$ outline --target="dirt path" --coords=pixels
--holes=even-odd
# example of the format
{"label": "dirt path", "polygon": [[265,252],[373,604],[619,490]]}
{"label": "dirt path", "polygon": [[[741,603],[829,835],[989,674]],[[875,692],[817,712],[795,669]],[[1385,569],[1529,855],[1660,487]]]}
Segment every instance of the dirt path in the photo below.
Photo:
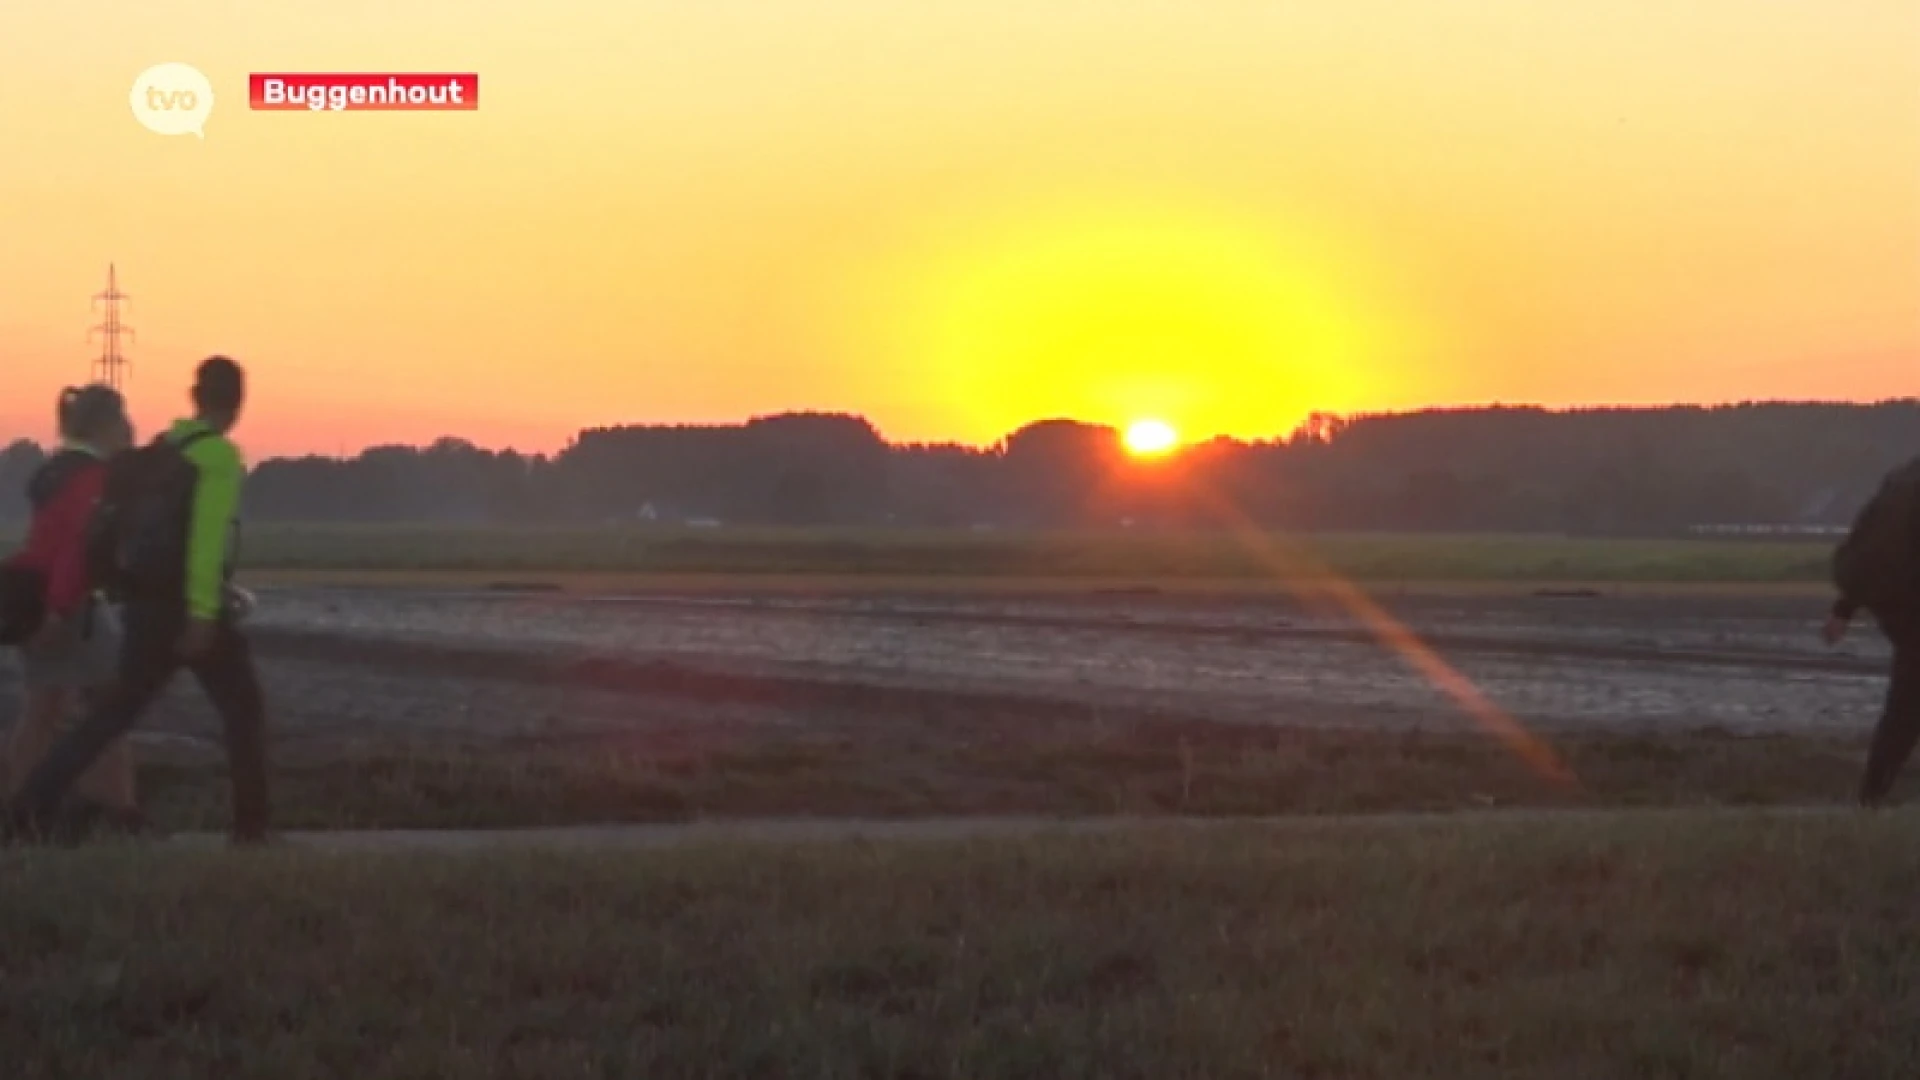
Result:
{"label": "dirt path", "polygon": [[[902,820],[819,819],[736,820],[664,825],[624,825],[484,830],[406,830],[294,832],[283,838],[290,847],[324,852],[494,852],[508,850],[653,850],[711,844],[779,845],[817,843],[984,840],[1054,836],[1118,835],[1145,831],[1247,829],[1292,830],[1422,828],[1498,825],[1575,825],[1641,819],[1714,817],[1732,821],[1776,821],[1860,813],[1841,804],[1760,808],[1673,808],[1594,810],[1500,810],[1401,814],[1301,816],[1252,818],[1107,817],[1089,818],[980,817]],[[216,834],[178,834],[162,842],[167,846],[204,849],[224,846],[225,838]]]}

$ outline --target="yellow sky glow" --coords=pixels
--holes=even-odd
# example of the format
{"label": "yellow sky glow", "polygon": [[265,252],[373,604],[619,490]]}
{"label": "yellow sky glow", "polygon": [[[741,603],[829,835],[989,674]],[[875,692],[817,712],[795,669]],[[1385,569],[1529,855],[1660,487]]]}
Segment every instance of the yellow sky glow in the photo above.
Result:
{"label": "yellow sky glow", "polygon": [[[257,393],[242,439],[255,456],[458,435],[549,450],[587,424],[724,421],[790,408],[858,411],[893,439],[992,442],[1025,421],[1062,414],[1114,425],[1160,416],[1189,438],[1282,434],[1307,412],[1501,401],[1553,404],[1883,397],[1915,393],[1920,356],[1920,4],[1863,0],[1838,8],[1725,0],[1676,5],[1581,2],[1114,3],[739,3],[302,0],[0,6],[0,435],[42,435],[57,388],[87,374],[89,297],[117,261],[138,333],[132,391],[145,427],[175,411],[197,358],[223,350],[251,365]],[[476,113],[304,115],[247,111],[246,74],[264,71],[478,71],[483,92]],[[170,59],[201,67],[220,94],[203,141],[153,135],[134,124],[125,95],[140,69]]]}

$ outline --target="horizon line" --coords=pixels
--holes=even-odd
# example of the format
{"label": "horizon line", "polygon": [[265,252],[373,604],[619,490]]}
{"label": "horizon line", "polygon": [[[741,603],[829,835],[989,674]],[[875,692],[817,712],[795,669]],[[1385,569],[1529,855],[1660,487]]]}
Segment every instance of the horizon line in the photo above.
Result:
{"label": "horizon line", "polygon": [[[566,452],[584,435],[623,431],[739,431],[757,423],[794,418],[827,418],[859,421],[871,429],[882,444],[892,449],[937,448],[989,453],[1001,448],[1016,434],[1041,425],[1068,424],[1121,434],[1123,427],[1061,415],[1043,416],[1029,421],[988,443],[973,443],[958,439],[896,439],[887,436],[872,419],[858,412],[803,408],[783,411],[749,413],[734,421],[669,422],[640,420],[579,426],[554,451],[524,450],[512,445],[486,445],[459,434],[445,433],[413,442],[382,441],[328,451],[316,449],[262,455],[259,460],[350,460],[377,450],[427,450],[439,442],[458,442],[479,451],[537,457]],[[1872,399],[1758,398],[1711,402],[1622,403],[1562,405],[1499,401],[1473,404],[1426,405],[1413,408],[1308,412],[1290,429],[1252,437],[1216,433],[1201,437],[1181,437],[1176,446],[1183,449],[1222,444],[1254,446],[1282,444],[1298,436],[1316,417],[1344,423],[1443,414],[1482,414],[1524,412],[1560,416],[1602,413],[1713,411],[1765,408],[1842,408],[1867,409],[1920,404],[1920,394]],[[0,439],[0,449],[28,442],[44,450],[50,443],[34,436],[21,435]]]}

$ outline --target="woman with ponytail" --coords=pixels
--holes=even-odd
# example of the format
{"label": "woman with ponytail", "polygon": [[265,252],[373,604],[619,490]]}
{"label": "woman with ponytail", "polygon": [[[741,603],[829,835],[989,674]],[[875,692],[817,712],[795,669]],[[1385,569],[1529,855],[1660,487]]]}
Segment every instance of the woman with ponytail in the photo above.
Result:
{"label": "woman with ponytail", "polygon": [[[36,635],[21,648],[26,702],[7,746],[8,788],[11,793],[43,758],[70,715],[114,678],[120,635],[114,611],[97,596],[87,574],[86,529],[104,484],[106,459],[132,445],[133,433],[122,395],[107,386],[65,389],[56,408],[62,446],[30,479],[27,492],[33,514],[26,545],[10,562],[36,572],[44,584],[44,619]],[[77,788],[92,812],[109,825],[137,831],[145,826],[136,804],[130,748],[118,742],[87,771]]]}

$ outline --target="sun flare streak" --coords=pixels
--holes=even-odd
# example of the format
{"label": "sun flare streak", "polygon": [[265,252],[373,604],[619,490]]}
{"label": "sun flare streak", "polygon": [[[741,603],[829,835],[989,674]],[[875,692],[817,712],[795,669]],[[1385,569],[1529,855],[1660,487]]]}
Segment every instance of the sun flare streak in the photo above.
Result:
{"label": "sun flare streak", "polygon": [[1354,617],[1378,640],[1456,704],[1482,731],[1494,737],[1539,776],[1564,789],[1579,789],[1579,778],[1552,747],[1490,698],[1407,627],[1353,583],[1339,575],[1310,552],[1275,539],[1255,525],[1217,493],[1206,492],[1207,500],[1254,556],[1295,595],[1313,607],[1337,607]]}

